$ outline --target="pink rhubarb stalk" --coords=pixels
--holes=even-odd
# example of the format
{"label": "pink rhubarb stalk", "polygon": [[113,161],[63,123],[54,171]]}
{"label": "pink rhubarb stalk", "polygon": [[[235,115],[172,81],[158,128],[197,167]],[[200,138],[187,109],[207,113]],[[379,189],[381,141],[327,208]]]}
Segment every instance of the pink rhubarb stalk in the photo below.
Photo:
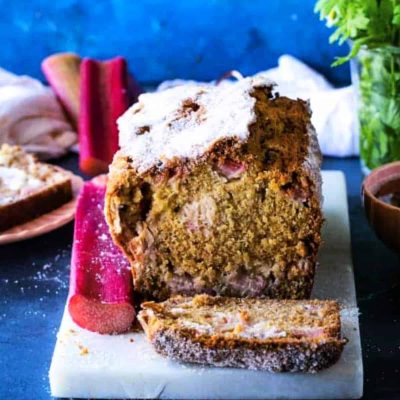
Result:
{"label": "pink rhubarb stalk", "polygon": [[106,172],[118,147],[118,131],[116,121],[137,98],[141,91],[139,87],[128,73],[126,61],[120,56],[111,60],[102,62],[91,59],[83,59],[81,67],[79,137],[80,153],[80,167],[83,172],[92,176]]}
{"label": "pink rhubarb stalk", "polygon": [[81,60],[79,56],[73,53],[59,53],[48,57],[42,61],[42,70],[48,82],[56,94],[60,102],[64,108],[74,128],[78,128],[79,109],[80,67]]}
{"label": "pink rhubarb stalk", "polygon": [[105,191],[105,178],[97,179],[86,182],[79,197],[75,220],[74,238],[71,263],[70,290],[68,305],[69,312],[74,322],[81,327],[88,330],[104,334],[117,334],[127,331],[131,326],[135,317],[135,312],[133,302],[133,291],[132,278],[129,264],[119,248],[115,246],[110,236],[103,212]]}

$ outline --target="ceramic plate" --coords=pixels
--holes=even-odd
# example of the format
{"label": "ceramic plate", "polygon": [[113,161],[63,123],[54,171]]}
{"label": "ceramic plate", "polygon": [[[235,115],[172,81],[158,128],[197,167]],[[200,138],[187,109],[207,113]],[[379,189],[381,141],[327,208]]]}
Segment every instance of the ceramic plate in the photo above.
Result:
{"label": "ceramic plate", "polygon": [[38,236],[54,230],[73,220],[75,213],[78,194],[84,182],[82,178],[71,173],[71,177],[73,196],[72,200],[58,208],[33,220],[27,222],[0,233],[0,245],[20,241]]}

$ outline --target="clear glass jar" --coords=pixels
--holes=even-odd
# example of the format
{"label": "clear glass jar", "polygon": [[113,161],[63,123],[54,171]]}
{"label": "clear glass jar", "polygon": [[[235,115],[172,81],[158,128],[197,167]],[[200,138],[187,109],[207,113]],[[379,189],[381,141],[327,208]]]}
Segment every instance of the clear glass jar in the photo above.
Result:
{"label": "clear glass jar", "polygon": [[367,174],[373,169],[385,163],[400,160],[400,47],[383,47],[375,50],[362,49],[355,60],[353,60],[351,68],[353,84],[357,91],[360,138],[360,159],[363,172]]}

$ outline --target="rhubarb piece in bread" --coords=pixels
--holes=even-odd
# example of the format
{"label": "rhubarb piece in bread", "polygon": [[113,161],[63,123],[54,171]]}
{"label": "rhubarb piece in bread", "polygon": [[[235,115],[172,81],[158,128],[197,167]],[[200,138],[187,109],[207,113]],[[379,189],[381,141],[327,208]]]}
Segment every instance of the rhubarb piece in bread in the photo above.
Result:
{"label": "rhubarb piece in bread", "polygon": [[129,264],[120,250],[112,241],[104,217],[103,209],[104,207],[105,181],[104,177],[99,177],[92,181],[86,182],[79,197],[76,214],[71,264],[70,289],[68,308],[73,321],[83,328],[92,331],[104,334],[115,334],[127,331],[132,325],[135,315],[133,303],[133,288]]}
{"label": "rhubarb piece in bread", "polygon": [[178,361],[222,367],[233,367],[276,372],[316,372],[333,365],[339,358],[347,340],[341,338],[341,326],[338,302],[332,301],[308,300],[309,301],[223,298],[197,294],[194,298],[177,296],[162,303],[149,302],[142,304],[143,310],[138,314],[138,318],[150,342],[160,354]]}
{"label": "rhubarb piece in bread", "polygon": [[321,204],[320,151],[311,122],[308,104],[301,100],[294,100],[274,94],[272,83],[260,77],[241,79],[237,83],[218,86],[180,86],[157,93],[144,94],[119,120],[121,150],[115,156],[110,170],[105,207],[106,217],[114,240],[124,251],[131,263],[136,290],[148,298],[165,299],[174,294],[190,295],[203,293],[242,297],[260,297],[301,299],[309,297],[312,287],[322,221]]}
{"label": "rhubarb piece in bread", "polygon": [[51,165],[37,161],[35,157],[30,154],[25,153],[20,147],[3,144],[0,149],[0,232],[12,227],[28,221],[55,209],[72,199],[72,189],[70,175],[68,172]]}

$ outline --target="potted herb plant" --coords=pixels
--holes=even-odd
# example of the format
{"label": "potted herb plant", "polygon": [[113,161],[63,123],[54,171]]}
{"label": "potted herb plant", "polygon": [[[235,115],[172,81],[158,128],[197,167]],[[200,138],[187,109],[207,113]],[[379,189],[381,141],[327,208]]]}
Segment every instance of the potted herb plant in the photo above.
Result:
{"label": "potted herb plant", "polygon": [[358,95],[358,108],[360,127],[360,156],[363,170],[366,174],[372,169],[386,163],[400,159],[400,0],[318,0],[314,10],[320,14],[321,19],[326,19],[328,26],[337,28],[330,37],[330,43],[337,42],[341,44],[349,40],[351,49],[347,56],[336,59],[332,66],[340,65],[352,59],[352,79]]}

